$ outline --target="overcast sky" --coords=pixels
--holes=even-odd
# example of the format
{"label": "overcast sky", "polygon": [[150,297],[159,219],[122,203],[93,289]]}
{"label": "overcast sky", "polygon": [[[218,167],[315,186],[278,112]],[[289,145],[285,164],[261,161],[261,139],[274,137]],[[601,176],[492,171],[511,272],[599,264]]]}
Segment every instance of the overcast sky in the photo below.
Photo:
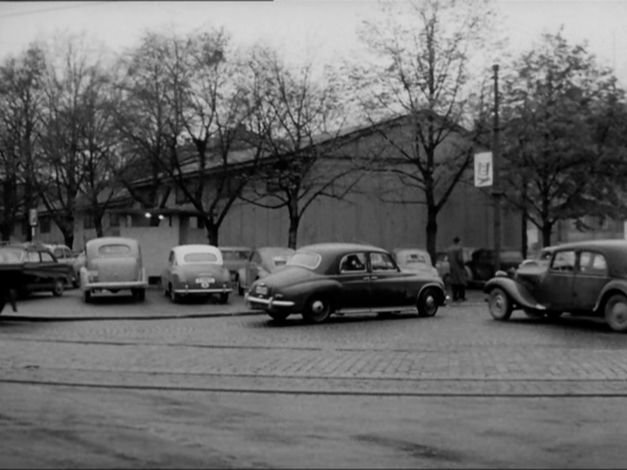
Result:
{"label": "overcast sky", "polygon": [[[360,44],[356,39],[355,28],[364,18],[372,18],[377,12],[377,0],[286,0],[264,1],[206,1],[184,2],[151,1],[131,2],[121,1],[55,2],[0,1],[0,61],[10,54],[18,54],[33,40],[50,38],[56,32],[84,32],[115,50],[134,45],[145,30],[166,29],[183,32],[208,25],[225,27],[239,44],[251,44],[262,39],[293,57],[303,56],[330,61],[337,57],[345,57]],[[599,57],[605,65],[613,67],[623,86],[627,85],[627,0],[495,0],[504,18],[504,25],[510,37],[512,47],[521,48],[536,40],[542,31],[555,32],[563,24],[564,33],[569,40],[580,42],[587,39],[591,51]]]}

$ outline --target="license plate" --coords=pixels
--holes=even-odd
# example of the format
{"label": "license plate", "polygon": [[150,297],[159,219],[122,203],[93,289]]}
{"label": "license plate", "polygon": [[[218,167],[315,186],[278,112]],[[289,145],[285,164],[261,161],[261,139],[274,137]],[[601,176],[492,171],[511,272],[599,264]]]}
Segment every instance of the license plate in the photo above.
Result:
{"label": "license plate", "polygon": [[262,295],[266,295],[268,291],[267,287],[265,286],[257,286],[256,291],[257,294]]}
{"label": "license plate", "polygon": [[204,286],[215,282],[215,278],[211,278],[207,277],[209,278],[196,278],[196,283],[200,284]]}

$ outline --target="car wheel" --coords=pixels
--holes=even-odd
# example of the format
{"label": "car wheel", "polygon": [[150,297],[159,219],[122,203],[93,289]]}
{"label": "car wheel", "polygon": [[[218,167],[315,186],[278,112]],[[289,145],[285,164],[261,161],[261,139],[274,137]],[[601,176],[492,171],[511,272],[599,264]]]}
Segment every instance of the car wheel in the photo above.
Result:
{"label": "car wheel", "polygon": [[417,303],[418,316],[423,317],[430,317],[434,316],[437,312],[438,308],[437,296],[437,292],[433,289],[427,289],[422,292],[418,298]]}
{"label": "car wheel", "polygon": [[623,332],[627,331],[627,299],[624,295],[616,294],[609,298],[605,305],[605,319],[612,330],[619,332]]}
{"label": "car wheel", "polygon": [[273,320],[278,321],[284,321],[290,314],[291,313],[281,312],[267,312],[268,314]]}
{"label": "car wheel", "polygon": [[508,296],[502,288],[495,288],[490,291],[488,300],[489,312],[494,319],[504,321],[510,318],[512,311],[512,303]]}
{"label": "car wheel", "polygon": [[330,316],[332,311],[330,302],[324,297],[318,296],[314,296],[308,301],[303,314],[303,319],[308,323],[321,323],[327,320]]}
{"label": "car wheel", "polygon": [[83,294],[83,298],[85,303],[90,303],[91,301],[91,293],[89,290],[85,290]]}
{"label": "car wheel", "polygon": [[137,288],[139,289],[134,289],[132,290],[132,294],[135,299],[139,301],[144,301],[145,299],[145,289]]}
{"label": "car wheel", "polygon": [[564,313],[561,311],[549,311],[547,312],[546,313],[546,317],[547,316],[549,320],[558,320],[561,316]]}
{"label": "car wheel", "polygon": [[221,293],[219,297],[219,303],[223,304],[227,304],[229,300],[229,293]]}
{"label": "car wheel", "polygon": [[54,284],[52,290],[52,294],[57,297],[59,297],[63,295],[64,289],[64,282],[62,279],[59,278],[55,279]]}
{"label": "car wheel", "polygon": [[171,284],[168,287],[168,292],[171,302],[176,303],[178,302],[180,297],[179,296],[174,290]]}

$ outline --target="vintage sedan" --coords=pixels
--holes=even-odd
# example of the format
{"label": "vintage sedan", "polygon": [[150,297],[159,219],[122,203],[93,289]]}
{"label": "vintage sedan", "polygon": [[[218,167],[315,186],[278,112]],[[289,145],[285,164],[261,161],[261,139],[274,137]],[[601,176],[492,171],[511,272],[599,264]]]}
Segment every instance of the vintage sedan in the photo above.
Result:
{"label": "vintage sedan", "polygon": [[445,304],[447,298],[442,280],[435,274],[403,272],[396,263],[392,254],[383,249],[369,245],[346,243],[322,243],[302,247],[288,261],[284,268],[254,282],[246,299],[250,307],[263,309],[272,319],[283,320],[293,313],[301,313],[304,321],[308,323],[322,323],[335,313],[392,312],[405,310],[409,307],[416,308],[419,316],[432,316],[436,314],[438,307]]}
{"label": "vintage sedan", "polygon": [[167,265],[161,275],[161,285],[164,292],[174,303],[185,297],[199,296],[203,297],[218,296],[220,303],[227,303],[232,290],[229,270],[224,266],[222,253],[217,247],[205,244],[186,244],[173,247],[169,252]]}
{"label": "vintage sedan", "polygon": [[239,295],[244,295],[249,289],[251,285],[255,280],[266,277],[269,274],[284,266],[295,251],[291,248],[276,246],[266,246],[257,248],[253,250],[244,266],[238,270],[238,291]]}
{"label": "vintage sedan", "polygon": [[148,284],[146,273],[143,263],[140,244],[137,240],[125,237],[112,237],[96,238],[88,241],[85,246],[85,265],[80,268],[80,286],[83,293],[83,298],[86,303],[91,302],[93,294],[105,291],[113,293],[130,290],[134,298],[143,302],[145,298],[145,290]]}
{"label": "vintage sedan", "polygon": [[488,281],[484,287],[491,316],[497,320],[508,320],[514,310],[521,309],[529,316],[538,317],[558,318],[565,312],[575,315],[594,315],[603,317],[612,330],[623,332],[627,330],[627,240],[594,240],[590,241],[574,242],[551,247],[549,263],[523,265],[510,278],[503,272]]}
{"label": "vintage sedan", "polygon": [[253,250],[249,247],[243,246],[220,246],[219,248],[222,254],[224,265],[230,272],[232,285],[237,288],[239,284],[239,271],[244,268]]}
{"label": "vintage sedan", "polygon": [[44,245],[35,243],[22,243],[24,244],[7,245],[0,247],[0,263],[21,267],[15,277],[11,282],[12,287],[20,297],[25,297],[35,291],[49,291],[55,296],[62,296],[65,286],[71,285],[73,273],[70,266],[59,262],[54,256]]}
{"label": "vintage sedan", "polygon": [[406,272],[422,273],[439,276],[438,270],[433,266],[430,255],[426,250],[418,248],[395,248],[393,252],[394,257],[400,269]]}

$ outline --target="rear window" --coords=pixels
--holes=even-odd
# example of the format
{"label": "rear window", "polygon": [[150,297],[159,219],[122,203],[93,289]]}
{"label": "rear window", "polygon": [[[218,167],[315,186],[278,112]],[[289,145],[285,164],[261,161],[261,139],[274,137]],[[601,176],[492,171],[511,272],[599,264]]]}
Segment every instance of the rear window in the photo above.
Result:
{"label": "rear window", "polygon": [[132,253],[131,247],[127,245],[123,244],[112,244],[108,245],[104,245],[98,248],[98,255],[105,257],[109,257],[126,256]]}
{"label": "rear window", "polygon": [[319,265],[321,260],[321,256],[317,253],[311,252],[296,252],[290,259],[287,263],[287,265],[294,266],[300,266],[312,270],[316,269]]}
{"label": "rear window", "polygon": [[402,263],[409,264],[431,264],[429,260],[426,255],[419,253],[410,253],[400,257]]}
{"label": "rear window", "polygon": [[189,263],[216,263],[218,260],[217,256],[213,253],[201,252],[197,252],[193,253],[188,253],[184,255],[183,260]]}
{"label": "rear window", "polygon": [[17,249],[9,249],[5,248],[0,250],[0,263],[5,264],[19,263],[22,262],[24,251]]}
{"label": "rear window", "polygon": [[223,258],[224,260],[233,261],[243,261],[247,260],[251,252],[247,251],[224,251],[222,252]]}

